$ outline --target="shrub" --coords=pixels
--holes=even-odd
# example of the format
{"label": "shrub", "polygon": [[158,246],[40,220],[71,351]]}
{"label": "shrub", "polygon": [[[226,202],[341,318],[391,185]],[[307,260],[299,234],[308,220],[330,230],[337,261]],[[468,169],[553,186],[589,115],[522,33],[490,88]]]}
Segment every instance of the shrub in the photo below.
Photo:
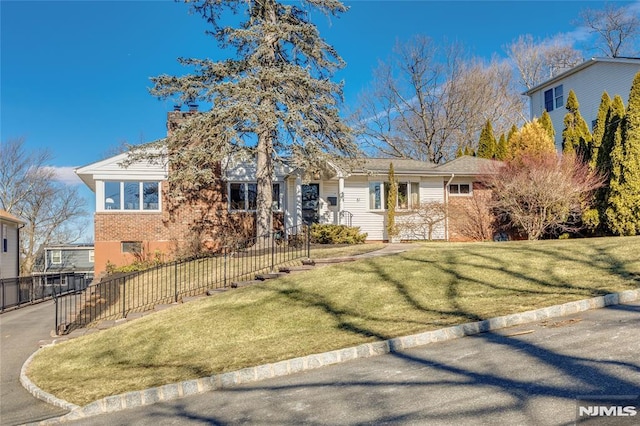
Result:
{"label": "shrub", "polygon": [[359,227],[351,227],[344,225],[320,224],[313,224],[311,227],[311,242],[321,244],[363,244],[367,236],[367,233],[361,233]]}

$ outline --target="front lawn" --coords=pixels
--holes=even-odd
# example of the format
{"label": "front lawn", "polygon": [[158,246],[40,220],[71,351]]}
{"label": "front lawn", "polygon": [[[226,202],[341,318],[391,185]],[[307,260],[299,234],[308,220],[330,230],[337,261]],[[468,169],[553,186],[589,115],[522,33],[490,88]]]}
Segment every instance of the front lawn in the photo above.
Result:
{"label": "front lawn", "polygon": [[35,384],[44,390],[75,404],[84,405],[102,397],[215,374],[261,364],[439,328],[558,304],[613,292],[637,288],[640,281],[640,237],[531,242],[475,243],[464,244],[429,243],[404,253],[329,266],[239,289],[185,304],[98,333],[75,339],[41,350],[30,366],[28,375]]}

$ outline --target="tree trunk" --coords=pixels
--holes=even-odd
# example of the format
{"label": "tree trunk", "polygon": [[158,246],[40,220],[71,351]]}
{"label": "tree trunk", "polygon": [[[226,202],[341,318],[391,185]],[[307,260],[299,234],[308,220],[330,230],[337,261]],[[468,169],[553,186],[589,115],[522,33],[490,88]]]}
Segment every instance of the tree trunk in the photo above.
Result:
{"label": "tree trunk", "polygon": [[257,201],[256,224],[256,237],[262,237],[268,235],[272,230],[272,186],[273,166],[272,153],[273,149],[272,132],[265,129],[258,134],[257,169],[256,175],[257,179]]}
{"label": "tree trunk", "polygon": [[[261,117],[258,128],[257,165],[256,177],[257,181],[256,236],[260,245],[262,240],[268,241],[264,237],[271,234],[272,228],[272,197],[273,161],[274,138],[277,134],[277,130],[268,117]],[[267,68],[274,67],[276,62],[276,46],[278,38],[273,32],[267,32],[264,36],[263,44],[268,52],[265,56],[263,65]],[[261,81],[262,92],[267,95],[260,100],[260,110],[275,113],[277,108],[273,99],[269,98],[272,84],[267,81]],[[264,22],[274,25],[277,23],[276,14],[276,7],[273,0],[268,0],[261,5]]]}

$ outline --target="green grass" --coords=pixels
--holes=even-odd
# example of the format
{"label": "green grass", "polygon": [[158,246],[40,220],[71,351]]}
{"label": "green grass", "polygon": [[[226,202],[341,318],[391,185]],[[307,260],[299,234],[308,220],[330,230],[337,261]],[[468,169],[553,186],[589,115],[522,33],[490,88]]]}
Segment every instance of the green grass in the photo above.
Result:
{"label": "green grass", "polygon": [[456,244],[430,243],[401,254],[329,266],[225,293],[172,308],[111,329],[46,348],[35,357],[27,373],[36,385],[58,397],[79,405],[107,396],[215,374],[245,367],[359,344],[542,307],[638,287],[640,280],[640,237],[556,241]]}

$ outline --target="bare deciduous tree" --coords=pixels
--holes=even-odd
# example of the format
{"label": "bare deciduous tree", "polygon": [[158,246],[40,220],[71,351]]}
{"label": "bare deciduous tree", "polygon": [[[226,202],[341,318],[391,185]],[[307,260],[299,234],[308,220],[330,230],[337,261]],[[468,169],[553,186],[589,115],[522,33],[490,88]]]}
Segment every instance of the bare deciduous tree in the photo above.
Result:
{"label": "bare deciduous tree", "polygon": [[461,199],[457,204],[450,201],[449,212],[449,218],[450,224],[461,236],[476,241],[487,241],[492,240],[496,231],[495,216],[492,211],[491,195],[491,191],[478,190],[474,189],[472,197]]}
{"label": "bare deciduous tree", "polygon": [[499,134],[523,119],[524,104],[517,90],[513,87],[510,66],[495,59],[488,64],[477,59],[468,59],[460,45],[448,45],[441,47],[425,36],[417,36],[405,44],[397,45],[390,60],[381,64],[375,72],[372,88],[361,96],[358,109],[352,118],[362,143],[377,153],[386,156],[417,159],[439,163],[453,158],[457,148],[477,139],[483,126],[489,119]]}
{"label": "bare deciduous tree", "polygon": [[536,156],[524,156],[518,161],[508,161],[495,174],[488,174],[482,178],[484,184],[493,191],[493,208],[501,218],[525,234],[529,240],[536,240],[549,233],[556,232],[577,232],[581,227],[581,217],[583,212],[589,208],[593,192],[603,184],[603,179],[586,164],[573,155],[558,157],[555,153]]}
{"label": "bare deciduous tree", "polygon": [[68,186],[55,180],[55,170],[45,165],[51,158],[50,152],[43,150],[26,153],[23,139],[13,139],[1,143],[0,148],[0,207],[25,221],[26,225],[21,230],[20,250],[22,258],[20,274],[30,274],[37,253],[43,245],[54,243],[71,243],[79,240],[87,223],[78,220],[86,215],[84,208],[84,201],[78,193],[77,188]]}
{"label": "bare deciduous tree", "polygon": [[598,10],[587,8],[580,13],[580,19],[579,24],[584,25],[593,34],[597,34],[599,42],[596,44],[596,48],[606,56],[615,58],[626,55],[632,56],[637,53],[638,37],[640,34],[640,18],[637,11],[633,8],[628,6],[624,6],[618,7],[612,4],[606,4],[603,10]]}
{"label": "bare deciduous tree", "polygon": [[444,203],[434,201],[422,202],[417,208],[411,210],[410,214],[400,218],[397,222],[397,226],[401,234],[408,235],[414,238],[418,238],[431,241],[437,226],[444,223],[446,216],[446,208]]}
{"label": "bare deciduous tree", "polygon": [[548,40],[535,40],[532,35],[528,34],[519,37],[511,43],[505,46],[505,50],[517,69],[520,79],[520,83],[528,89],[530,89],[560,73],[575,66],[583,61],[582,54],[571,46],[558,40],[546,39]]}

